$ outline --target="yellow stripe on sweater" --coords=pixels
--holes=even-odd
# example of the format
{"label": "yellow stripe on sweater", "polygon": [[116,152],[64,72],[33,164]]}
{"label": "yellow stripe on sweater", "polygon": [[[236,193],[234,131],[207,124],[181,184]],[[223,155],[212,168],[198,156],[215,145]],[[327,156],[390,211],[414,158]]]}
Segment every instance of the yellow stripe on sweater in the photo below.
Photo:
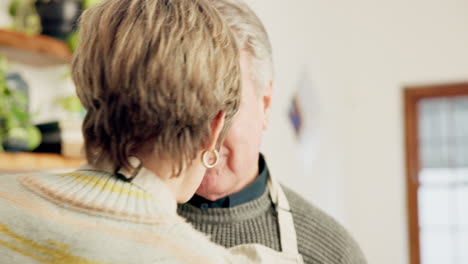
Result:
{"label": "yellow stripe on sweater", "polygon": [[77,183],[81,185],[88,186],[113,193],[123,194],[131,196],[134,196],[138,198],[150,199],[156,201],[158,200],[153,196],[147,193],[142,191],[134,190],[128,187],[120,186],[107,180],[98,177],[94,177],[74,172],[69,173],[61,174],[57,176],[66,177],[70,177],[81,181]]}
{"label": "yellow stripe on sweater", "polygon": [[0,234],[3,234],[13,239],[17,245],[0,240],[0,245],[8,248],[21,254],[32,258],[42,263],[55,264],[61,264],[65,263],[74,264],[105,264],[107,263],[88,260],[77,256],[74,256],[68,253],[70,247],[66,245],[53,241],[47,240],[45,245],[38,243],[9,230],[7,226],[0,224]]}
{"label": "yellow stripe on sweater", "polygon": [[[53,222],[65,223],[71,227],[79,229],[88,232],[102,232],[109,236],[117,239],[121,239],[138,244],[143,244],[152,247],[167,251],[174,260],[183,263],[201,263],[210,264],[214,263],[210,255],[201,255],[197,254],[193,247],[187,247],[187,245],[193,245],[196,249],[196,245],[192,244],[188,241],[186,246],[176,233],[170,236],[151,232],[140,231],[136,231],[125,228],[125,225],[118,227],[111,225],[105,225],[99,224],[95,221],[91,221],[65,214],[52,210],[39,201],[24,194],[10,194],[0,192],[0,200],[5,200],[30,214],[48,221]],[[161,215],[160,220],[161,228],[167,228],[170,222],[170,226],[177,225],[182,230],[186,229],[190,231],[192,227],[179,216],[165,216]]]}

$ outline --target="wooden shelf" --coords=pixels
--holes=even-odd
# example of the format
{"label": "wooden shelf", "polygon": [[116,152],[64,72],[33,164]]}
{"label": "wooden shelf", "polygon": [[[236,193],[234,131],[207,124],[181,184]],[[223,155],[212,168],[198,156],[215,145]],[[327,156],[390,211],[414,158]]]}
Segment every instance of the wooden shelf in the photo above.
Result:
{"label": "wooden shelf", "polygon": [[23,33],[2,29],[0,29],[0,55],[6,56],[11,61],[36,66],[51,66],[65,64],[70,62],[72,54],[67,45],[63,42],[54,38],[42,35],[30,35]]}
{"label": "wooden shelf", "polygon": [[72,169],[77,168],[85,163],[84,159],[74,158],[66,158],[58,154],[40,153],[20,153],[4,152],[0,154],[0,173],[15,172],[39,171],[44,170],[49,170]]}

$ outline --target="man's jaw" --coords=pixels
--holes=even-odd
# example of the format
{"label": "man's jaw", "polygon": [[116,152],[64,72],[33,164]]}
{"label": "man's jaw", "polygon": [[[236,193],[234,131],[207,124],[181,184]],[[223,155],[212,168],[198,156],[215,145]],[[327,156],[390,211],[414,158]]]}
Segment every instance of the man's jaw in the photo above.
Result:
{"label": "man's jaw", "polygon": [[221,174],[217,171],[215,171],[209,170],[205,175],[199,187],[196,192],[196,194],[208,200],[214,201],[223,197],[224,197],[222,192],[219,192],[219,186],[218,186]]}

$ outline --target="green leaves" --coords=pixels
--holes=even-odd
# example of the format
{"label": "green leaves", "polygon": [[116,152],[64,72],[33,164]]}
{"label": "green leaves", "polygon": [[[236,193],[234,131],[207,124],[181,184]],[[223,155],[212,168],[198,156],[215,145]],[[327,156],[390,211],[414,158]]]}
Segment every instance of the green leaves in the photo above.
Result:
{"label": "green leaves", "polygon": [[84,9],[91,7],[93,5],[98,3],[102,1],[103,0],[83,0],[83,5]]}
{"label": "green leaves", "polygon": [[41,134],[38,128],[34,126],[30,125],[23,127],[13,127],[9,132],[7,139],[13,139],[25,141],[27,145],[27,149],[30,150],[37,148],[41,142]]}
{"label": "green leaves", "polygon": [[79,113],[81,112],[83,108],[79,99],[77,96],[65,96],[67,97],[62,97],[57,99],[56,102],[66,111],[72,113]]}
{"label": "green leaves", "polygon": [[78,45],[79,39],[79,32],[77,31],[75,31],[71,33],[67,36],[66,42],[70,50],[74,52],[76,49]]}
{"label": "green leaves", "polygon": [[13,17],[17,15],[18,11],[18,8],[19,10],[21,4],[21,0],[14,0],[10,3],[9,8],[9,12],[10,16],[14,16]]}

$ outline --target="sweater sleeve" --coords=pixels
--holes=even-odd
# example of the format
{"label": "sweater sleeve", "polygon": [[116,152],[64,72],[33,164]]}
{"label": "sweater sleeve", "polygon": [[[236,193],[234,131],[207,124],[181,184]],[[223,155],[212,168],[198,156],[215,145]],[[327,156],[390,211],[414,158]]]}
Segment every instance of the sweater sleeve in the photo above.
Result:
{"label": "sweater sleeve", "polygon": [[289,188],[282,186],[290,204],[294,223],[296,229],[298,242],[299,252],[303,257],[306,264],[318,263],[325,264],[365,264],[366,260],[360,248],[356,242],[351,236],[347,230],[334,219],[318,208],[314,206]]}

